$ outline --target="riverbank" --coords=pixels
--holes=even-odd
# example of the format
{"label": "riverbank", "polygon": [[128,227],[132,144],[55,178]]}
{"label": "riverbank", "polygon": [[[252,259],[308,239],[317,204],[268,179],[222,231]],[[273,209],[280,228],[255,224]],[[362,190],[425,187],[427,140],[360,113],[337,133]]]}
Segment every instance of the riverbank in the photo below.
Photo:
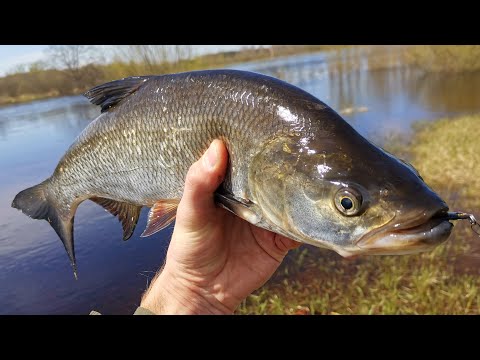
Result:
{"label": "riverbank", "polygon": [[76,87],[72,87],[72,80],[60,70],[51,69],[47,70],[38,70],[10,75],[0,78],[0,106],[10,105],[43,99],[72,95],[79,95],[93,86],[105,82],[130,76],[171,73],[224,67],[234,64],[289,56],[324,51],[340,50],[353,45],[282,45],[271,48],[249,49],[202,55],[190,59],[186,59],[175,62],[149,63],[115,61],[109,64],[92,67],[88,72],[88,79]]}
{"label": "riverbank", "polygon": [[[480,309],[480,280],[479,276],[480,262],[480,241],[466,222],[458,222],[447,242],[428,253],[399,256],[366,256],[351,260],[343,259],[332,251],[305,246],[291,252],[274,277],[263,287],[247,299],[238,310],[238,314],[478,314]],[[480,189],[480,144],[476,138],[480,130],[480,114],[451,119],[443,119],[433,122],[417,124],[414,139],[408,144],[403,144],[403,149],[398,143],[385,147],[397,154],[401,151],[418,170],[427,183],[445,199],[452,209],[475,213],[479,216],[480,200],[478,193]]]}
{"label": "riverbank", "polygon": [[331,59],[328,65],[329,73],[333,74],[366,69],[374,71],[396,68],[415,68],[426,73],[470,73],[480,71],[480,46],[459,45],[435,46],[412,45],[408,46],[336,45],[277,45],[270,48],[259,48],[208,54],[172,62],[156,62],[154,58],[143,61],[130,61],[119,59],[104,65],[88,65],[78,70],[84,75],[79,79],[73,80],[72,73],[54,69],[43,69],[33,66],[29,72],[13,74],[0,78],[0,106],[60,96],[77,95],[100,83],[131,76],[169,73],[226,67],[236,64],[269,59],[275,59],[295,55],[317,52],[333,52]]}
{"label": "riverbank", "polygon": [[38,100],[42,100],[64,96],[65,95],[59,95],[58,92],[49,92],[51,93],[39,94],[23,94],[15,97],[5,96],[0,96],[0,107],[11,105],[26,103]]}

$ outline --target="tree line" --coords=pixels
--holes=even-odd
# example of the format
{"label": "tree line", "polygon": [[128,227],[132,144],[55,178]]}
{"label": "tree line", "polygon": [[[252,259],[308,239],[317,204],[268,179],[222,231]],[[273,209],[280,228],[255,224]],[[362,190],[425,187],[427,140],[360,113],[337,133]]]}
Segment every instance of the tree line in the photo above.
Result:
{"label": "tree line", "polygon": [[98,84],[112,80],[130,76],[168,73],[220,67],[233,63],[325,49],[325,46],[314,45],[302,46],[297,45],[287,46],[275,46],[256,48],[244,48],[238,51],[230,51],[211,54],[199,55],[195,53],[196,47],[189,45],[133,45],[119,46],[107,63],[104,53],[97,47],[86,45],[57,45],[49,47],[46,51],[46,60],[26,65],[19,65],[8,74],[0,79],[0,104],[5,104],[32,100],[42,98],[79,94]]}

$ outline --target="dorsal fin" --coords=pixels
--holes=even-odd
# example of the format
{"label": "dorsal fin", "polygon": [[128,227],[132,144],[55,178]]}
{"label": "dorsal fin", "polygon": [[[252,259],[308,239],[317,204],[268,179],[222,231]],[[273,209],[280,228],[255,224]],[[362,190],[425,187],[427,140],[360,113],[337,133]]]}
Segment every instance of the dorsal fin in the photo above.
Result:
{"label": "dorsal fin", "polygon": [[136,77],[130,77],[105,83],[97,86],[84,93],[84,96],[93,104],[101,106],[101,112],[104,112],[116,105],[122,100],[132,94],[140,88],[142,84],[148,80],[153,76],[138,76]]}
{"label": "dorsal fin", "polygon": [[142,206],[117,201],[105,198],[97,197],[93,197],[89,199],[102,206],[106,210],[110,212],[112,215],[117,216],[119,220],[122,224],[123,230],[123,240],[128,240],[132,235],[137,224]]}

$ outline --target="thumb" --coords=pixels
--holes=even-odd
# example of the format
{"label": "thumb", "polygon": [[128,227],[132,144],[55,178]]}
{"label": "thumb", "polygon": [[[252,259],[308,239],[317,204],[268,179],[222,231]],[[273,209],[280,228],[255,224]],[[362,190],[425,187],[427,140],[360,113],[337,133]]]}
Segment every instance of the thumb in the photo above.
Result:
{"label": "thumb", "polygon": [[225,146],[221,140],[214,140],[210,146],[200,159],[191,166],[186,176],[184,192],[177,211],[177,225],[185,227],[190,231],[199,230],[204,227],[215,214],[217,209],[214,200],[214,193],[223,180],[225,175],[228,161],[228,152]]}

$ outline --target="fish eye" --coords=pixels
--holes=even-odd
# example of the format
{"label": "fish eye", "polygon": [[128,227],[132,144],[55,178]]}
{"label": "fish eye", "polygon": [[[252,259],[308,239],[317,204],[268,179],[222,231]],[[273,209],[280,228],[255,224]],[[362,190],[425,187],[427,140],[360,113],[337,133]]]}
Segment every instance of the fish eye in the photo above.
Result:
{"label": "fish eye", "polygon": [[353,206],[353,201],[348,197],[343,197],[340,202],[341,206],[346,210],[350,210]]}
{"label": "fish eye", "polygon": [[360,212],[362,205],[362,197],[360,193],[352,188],[340,188],[335,195],[334,201],[337,209],[344,215],[348,216],[352,216],[356,215]]}

